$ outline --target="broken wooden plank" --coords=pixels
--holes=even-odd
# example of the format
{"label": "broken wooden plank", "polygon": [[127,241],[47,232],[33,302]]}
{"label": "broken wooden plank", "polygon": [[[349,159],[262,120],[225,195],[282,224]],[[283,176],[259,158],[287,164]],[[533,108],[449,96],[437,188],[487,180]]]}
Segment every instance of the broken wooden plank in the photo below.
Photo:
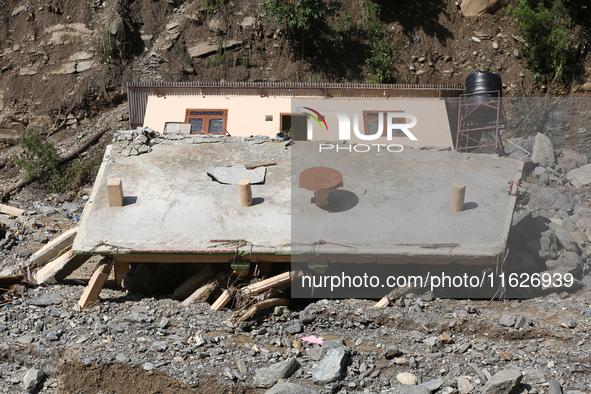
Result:
{"label": "broken wooden plank", "polygon": [[93,274],[78,303],[78,304],[82,309],[98,301],[99,294],[106,281],[108,278],[111,271],[111,264],[107,263],[101,263]]}
{"label": "broken wooden plank", "polygon": [[277,298],[265,300],[260,302],[251,307],[247,312],[238,319],[239,322],[243,322],[245,321],[261,310],[281,305],[286,305],[289,303],[289,299]]}
{"label": "broken wooden plank", "polygon": [[77,228],[73,228],[63,233],[55,239],[47,244],[32,255],[29,259],[28,265],[31,267],[36,267],[43,266],[57,257],[63,250],[72,245],[72,244],[77,233]]}
{"label": "broken wooden plank", "polygon": [[115,279],[116,285],[118,289],[123,289],[122,285],[123,277],[129,270],[130,266],[129,262],[122,261],[116,258],[115,256],[114,263],[114,269]]}
{"label": "broken wooden plank", "polygon": [[379,308],[385,307],[389,305],[390,301],[388,297],[387,296],[383,298],[374,305],[374,307]]}
{"label": "broken wooden plank", "polygon": [[211,306],[211,309],[214,310],[219,311],[224,308],[227,303],[233,298],[235,291],[232,289],[226,289],[222,294]]}
{"label": "broken wooden plank", "polygon": [[19,216],[24,215],[25,211],[25,210],[10,206],[6,205],[0,205],[0,213],[3,213],[12,216]]}
{"label": "broken wooden plank", "polygon": [[215,275],[216,271],[209,263],[203,268],[184,282],[175,290],[173,294],[173,298],[178,299],[184,299],[188,297],[207,281]]}
{"label": "broken wooden plank", "polygon": [[511,187],[511,191],[509,195],[514,196],[517,194],[520,183],[521,180],[525,162],[521,161],[520,160],[515,178]]}
{"label": "broken wooden plank", "polygon": [[253,284],[240,289],[241,292],[251,294],[255,294],[269,289],[273,287],[281,285],[287,283],[291,281],[291,272],[286,272],[281,274]]}
{"label": "broken wooden plank", "polygon": [[92,255],[75,255],[73,252],[69,251],[46,265],[37,271],[35,278],[37,284],[48,283],[53,283],[60,282],[85,263]]}
{"label": "broken wooden plank", "polygon": [[202,286],[193,293],[182,302],[183,305],[186,306],[197,303],[207,301],[207,300],[219,285],[219,281],[213,281]]}
{"label": "broken wooden plank", "polygon": [[245,165],[246,169],[253,169],[258,167],[265,166],[275,165],[277,164],[276,161],[266,161],[264,162],[260,162],[247,165]]}

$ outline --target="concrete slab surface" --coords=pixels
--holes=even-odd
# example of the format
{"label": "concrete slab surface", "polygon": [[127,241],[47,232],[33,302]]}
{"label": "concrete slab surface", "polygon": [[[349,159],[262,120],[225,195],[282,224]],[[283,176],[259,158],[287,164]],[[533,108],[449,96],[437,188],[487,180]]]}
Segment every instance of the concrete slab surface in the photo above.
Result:
{"label": "concrete slab surface", "polygon": [[[292,239],[294,253],[377,255],[460,257],[495,257],[504,250],[516,199],[508,194],[510,182],[514,180],[519,161],[485,154],[468,154],[449,151],[406,149],[398,153],[384,151],[361,153],[332,149],[320,151],[317,142],[298,142],[292,149]],[[297,186],[299,174],[309,168],[318,166],[334,168],[342,174],[344,186],[330,193],[328,208],[319,208],[311,201],[312,193]],[[464,211],[452,213],[450,206],[452,182],[463,181],[466,185]]]}
{"label": "concrete slab surface", "polygon": [[[449,257],[495,257],[504,250],[516,199],[508,194],[509,184],[515,177],[519,161],[482,154],[467,154],[448,151],[406,149],[402,152],[358,153],[328,151],[318,152],[318,142],[297,142],[288,148],[277,142],[257,143],[230,136],[219,143],[198,144],[154,145],[152,152],[138,156],[126,156],[108,148],[88,204],[85,209],[73,248],[74,253],[145,254],[233,254],[237,249],[243,253],[264,254],[316,253],[320,254]],[[222,166],[252,163],[275,160],[278,165],[267,167],[265,184],[252,185],[253,207],[239,206],[237,185],[220,184],[206,175],[205,164],[209,162]],[[329,207],[321,208],[313,204],[313,192],[299,187],[299,173],[317,165],[337,169],[343,176],[343,186],[330,193]],[[109,178],[122,178],[125,199],[123,207],[109,207],[106,185]],[[460,180],[467,185],[464,211],[455,213],[450,210],[451,184]]]}
{"label": "concrete slab surface", "polygon": [[[251,243],[239,249],[259,253],[279,253],[289,250],[291,221],[290,216],[290,153],[283,143],[240,143],[241,138],[229,138],[225,142],[212,144],[154,145],[152,152],[138,156],[124,156],[112,149],[108,150],[96,181],[90,201],[85,210],[73,248],[74,252],[115,253],[213,253],[223,251],[233,253],[237,245],[231,241],[246,240]],[[222,166],[274,160],[278,165],[267,168],[265,184],[252,184],[253,206],[243,208],[239,205],[237,187],[212,180],[205,172],[206,161]],[[123,207],[109,207],[106,185],[109,178],[122,178],[125,201]]]}

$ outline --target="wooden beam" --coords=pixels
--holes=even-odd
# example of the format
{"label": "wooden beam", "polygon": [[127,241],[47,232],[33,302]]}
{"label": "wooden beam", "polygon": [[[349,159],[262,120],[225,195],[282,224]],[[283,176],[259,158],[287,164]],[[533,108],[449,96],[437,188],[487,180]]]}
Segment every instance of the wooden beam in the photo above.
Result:
{"label": "wooden beam", "polygon": [[246,169],[253,169],[262,166],[266,166],[275,165],[277,164],[276,161],[266,161],[264,162],[260,162],[247,165],[245,165]]}
{"label": "wooden beam", "polygon": [[385,307],[389,305],[390,302],[387,296],[383,298],[378,302],[374,305],[374,307],[379,308]]}
{"label": "wooden beam", "polygon": [[37,271],[35,278],[37,284],[48,283],[53,283],[60,282],[85,263],[92,255],[76,255],[69,251],[46,265]]}
{"label": "wooden beam", "polygon": [[[116,255],[119,260],[134,263],[214,263],[231,263],[234,259],[234,251],[232,254],[198,253],[193,254],[189,253],[177,254],[167,254],[165,252],[158,254],[149,253],[122,254]],[[290,255],[254,255],[246,256],[251,263],[266,261],[279,263],[280,262],[291,262],[292,258]]]}
{"label": "wooden beam", "polygon": [[82,309],[98,301],[99,294],[104,284],[108,278],[111,271],[111,263],[101,263],[93,274],[78,303],[78,304]]}
{"label": "wooden beam", "polygon": [[0,213],[3,213],[12,216],[19,216],[24,215],[25,211],[25,210],[10,206],[6,205],[0,205]]}
{"label": "wooden beam", "polygon": [[241,292],[247,294],[254,294],[259,293],[273,287],[290,282],[291,280],[291,272],[286,272],[281,274],[262,281],[253,284],[240,289]]}
{"label": "wooden beam", "polygon": [[212,266],[208,264],[188,279],[183,283],[175,290],[173,294],[173,298],[178,299],[184,299],[190,296],[192,293],[215,275],[216,271]]}
{"label": "wooden beam", "polygon": [[31,267],[36,267],[43,266],[57,257],[63,250],[72,245],[72,244],[77,233],[77,228],[73,228],[63,233],[40,249],[29,258],[28,265]]}
{"label": "wooden beam", "polygon": [[525,162],[521,161],[519,162],[517,173],[511,187],[511,191],[510,195],[514,197],[517,193],[522,176],[523,171]]}
{"label": "wooden beam", "polygon": [[186,306],[197,303],[207,301],[207,300],[219,285],[218,281],[214,280],[202,286],[193,293],[182,302],[183,305]]}
{"label": "wooden beam", "polygon": [[226,289],[222,294],[211,306],[211,309],[214,310],[219,311],[224,308],[227,303],[233,298],[235,291],[232,289]]}
{"label": "wooden beam", "polygon": [[115,279],[116,285],[118,289],[123,289],[122,284],[123,276],[128,272],[130,268],[130,264],[128,262],[122,261],[121,261],[115,257],[114,262],[114,269]]}
{"label": "wooden beam", "polygon": [[277,298],[272,299],[264,300],[258,303],[253,306],[243,315],[238,319],[239,322],[243,322],[247,320],[251,317],[257,312],[261,310],[276,306],[285,305],[289,303],[289,299]]}

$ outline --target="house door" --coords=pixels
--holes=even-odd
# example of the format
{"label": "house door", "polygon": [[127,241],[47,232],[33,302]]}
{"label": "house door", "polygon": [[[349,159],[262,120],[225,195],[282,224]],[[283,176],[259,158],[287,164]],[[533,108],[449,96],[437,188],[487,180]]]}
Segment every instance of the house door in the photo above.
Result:
{"label": "house door", "polygon": [[306,141],[307,139],[307,120],[308,116],[303,114],[281,113],[281,132],[285,135],[289,134],[293,140]]}

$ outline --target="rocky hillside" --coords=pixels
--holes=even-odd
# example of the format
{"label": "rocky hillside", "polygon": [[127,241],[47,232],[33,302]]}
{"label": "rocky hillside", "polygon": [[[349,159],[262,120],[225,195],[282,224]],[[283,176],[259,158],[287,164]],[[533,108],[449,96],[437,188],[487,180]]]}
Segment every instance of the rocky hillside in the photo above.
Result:
{"label": "rocky hillside", "polygon": [[[29,126],[40,126],[48,132],[66,127],[74,128],[87,122],[104,108],[124,101],[126,94],[125,83],[129,81],[249,81],[364,82],[372,79],[368,72],[368,61],[380,47],[375,40],[391,45],[391,59],[375,59],[389,76],[386,80],[404,83],[463,83],[467,75],[476,70],[488,70],[502,74],[505,96],[554,95],[591,95],[590,69],[583,67],[577,75],[570,76],[568,84],[547,86],[535,80],[521,55],[523,38],[515,34],[512,21],[503,7],[482,7],[483,0],[404,1],[395,2],[342,0],[343,9],[335,23],[342,32],[342,47],[317,56],[304,55],[286,30],[263,16],[263,6],[256,0],[230,1],[137,1],[1,0],[0,6],[0,140],[15,143],[11,136],[17,135]],[[377,26],[379,34],[369,31]]]}

